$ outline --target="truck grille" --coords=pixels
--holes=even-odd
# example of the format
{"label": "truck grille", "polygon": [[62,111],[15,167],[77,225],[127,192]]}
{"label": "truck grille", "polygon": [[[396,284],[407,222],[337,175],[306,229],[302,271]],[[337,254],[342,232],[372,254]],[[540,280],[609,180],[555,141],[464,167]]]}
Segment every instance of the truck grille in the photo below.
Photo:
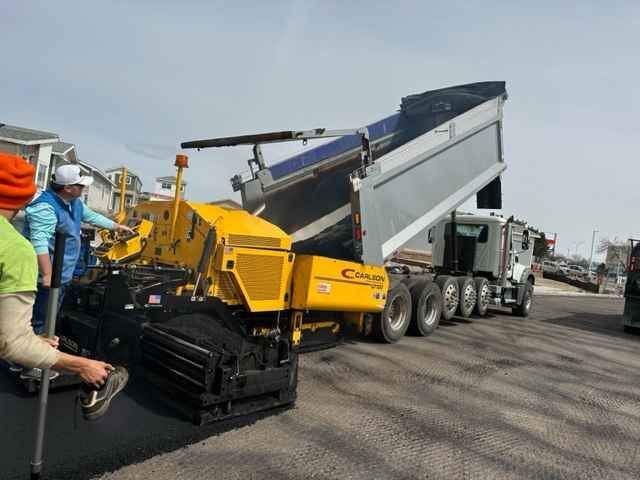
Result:
{"label": "truck grille", "polygon": [[281,243],[279,238],[271,237],[263,237],[250,235],[234,234],[229,234],[229,245],[234,246],[240,246],[264,248],[281,248]]}
{"label": "truck grille", "polygon": [[217,281],[214,286],[214,296],[218,298],[222,301],[228,304],[238,304],[239,300],[236,294],[235,286],[234,285],[230,273],[226,272],[218,272]]}
{"label": "truck grille", "polygon": [[237,260],[236,269],[251,300],[255,301],[268,300],[276,300],[280,298],[283,263],[283,257],[279,256],[246,254],[237,254]]}

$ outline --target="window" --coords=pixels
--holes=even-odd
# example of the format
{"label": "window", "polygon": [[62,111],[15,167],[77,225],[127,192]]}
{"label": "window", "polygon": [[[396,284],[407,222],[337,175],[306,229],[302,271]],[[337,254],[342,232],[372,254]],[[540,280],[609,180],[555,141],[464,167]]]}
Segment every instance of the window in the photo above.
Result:
{"label": "window", "polygon": [[172,184],[167,182],[162,182],[161,187],[163,189],[167,189],[171,190],[172,186]]}
{"label": "window", "polygon": [[182,192],[184,192],[184,185],[181,185],[180,190]]}
{"label": "window", "polygon": [[[488,239],[488,225],[467,224],[457,223],[456,228],[457,236],[464,236],[473,237],[477,238],[477,243],[486,243]],[[451,230],[451,223],[448,223],[446,228],[448,234]]]}
{"label": "window", "polygon": [[132,177],[128,175],[126,179],[126,183],[127,185],[131,185],[132,181]]}
{"label": "window", "polygon": [[119,186],[120,185],[121,175],[122,174],[115,174],[114,177],[114,183]]}
{"label": "window", "polygon": [[37,178],[37,182],[36,182],[38,186],[43,187],[46,185],[47,180],[46,175],[47,173],[48,165],[42,163],[38,164]]}
{"label": "window", "polygon": [[126,197],[125,199],[125,203],[126,207],[131,207],[132,203],[132,201],[131,197]]}

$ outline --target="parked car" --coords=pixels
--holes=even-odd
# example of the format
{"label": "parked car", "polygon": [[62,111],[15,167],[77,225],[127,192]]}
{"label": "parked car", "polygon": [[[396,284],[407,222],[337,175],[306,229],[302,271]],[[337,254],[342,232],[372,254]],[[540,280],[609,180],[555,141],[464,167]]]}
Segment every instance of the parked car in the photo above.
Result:
{"label": "parked car", "polygon": [[570,277],[575,278],[580,280],[584,280],[586,277],[586,269],[581,266],[577,265],[570,265],[567,267],[568,271],[567,275]]}
{"label": "parked car", "polygon": [[544,260],[542,263],[542,272],[544,273],[557,274],[558,272],[558,266],[557,262],[549,260]]}

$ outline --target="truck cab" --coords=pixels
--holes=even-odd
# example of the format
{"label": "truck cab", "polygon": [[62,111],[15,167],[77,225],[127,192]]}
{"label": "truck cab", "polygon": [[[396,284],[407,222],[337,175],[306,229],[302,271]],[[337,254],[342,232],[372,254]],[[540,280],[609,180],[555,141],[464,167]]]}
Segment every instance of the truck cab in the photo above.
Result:
{"label": "truck cab", "polygon": [[[490,303],[497,305],[511,306],[515,312],[528,317],[535,280],[531,267],[533,256],[533,241],[536,236],[530,233],[526,226],[518,224],[501,216],[487,215],[457,214],[454,221],[450,218],[445,218],[429,231],[428,240],[432,248],[432,261],[434,270],[438,276],[470,277],[476,278],[476,298],[481,301],[481,291],[485,284]],[[475,310],[482,312],[487,310],[481,307]],[[462,291],[460,295],[462,305]]]}

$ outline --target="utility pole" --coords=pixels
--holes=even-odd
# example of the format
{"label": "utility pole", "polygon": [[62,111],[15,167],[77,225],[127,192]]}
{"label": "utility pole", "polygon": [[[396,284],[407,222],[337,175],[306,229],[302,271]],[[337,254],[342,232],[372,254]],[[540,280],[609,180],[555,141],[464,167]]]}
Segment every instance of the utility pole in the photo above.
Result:
{"label": "utility pole", "polygon": [[587,271],[588,275],[591,271],[593,260],[594,244],[595,240],[595,236],[598,232],[597,230],[593,230],[592,237],[591,248],[589,261],[588,272]]}

